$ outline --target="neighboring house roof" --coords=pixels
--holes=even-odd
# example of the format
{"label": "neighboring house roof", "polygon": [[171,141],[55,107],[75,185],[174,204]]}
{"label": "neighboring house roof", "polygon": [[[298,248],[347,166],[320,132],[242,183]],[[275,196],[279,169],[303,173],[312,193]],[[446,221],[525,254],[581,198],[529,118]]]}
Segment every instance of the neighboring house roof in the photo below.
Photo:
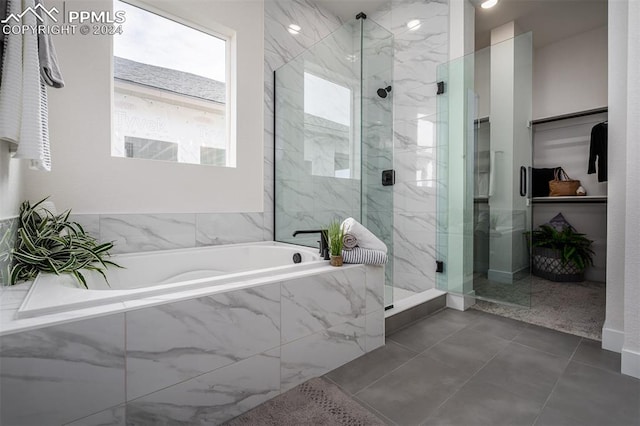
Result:
{"label": "neighboring house roof", "polygon": [[193,97],[204,99],[224,104],[226,96],[226,88],[225,83],[204,77],[189,73],[142,63],[118,57],[114,57],[114,78],[123,81],[139,84]]}

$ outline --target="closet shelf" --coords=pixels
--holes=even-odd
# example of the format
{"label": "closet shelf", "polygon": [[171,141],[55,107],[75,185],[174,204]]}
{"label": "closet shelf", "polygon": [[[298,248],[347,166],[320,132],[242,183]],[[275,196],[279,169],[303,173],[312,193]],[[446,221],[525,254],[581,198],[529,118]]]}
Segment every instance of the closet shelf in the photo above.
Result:
{"label": "closet shelf", "polygon": [[600,195],[590,196],[567,196],[545,197],[533,197],[531,201],[535,204],[542,203],[607,203],[607,196]]}

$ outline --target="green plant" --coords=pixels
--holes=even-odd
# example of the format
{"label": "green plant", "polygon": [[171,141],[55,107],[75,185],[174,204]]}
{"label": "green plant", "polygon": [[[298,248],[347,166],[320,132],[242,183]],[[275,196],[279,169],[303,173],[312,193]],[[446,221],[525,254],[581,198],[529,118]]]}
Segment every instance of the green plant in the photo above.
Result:
{"label": "green plant", "polygon": [[20,209],[20,215],[15,248],[9,253],[3,256],[13,256],[13,263],[8,284],[13,285],[21,281],[33,280],[41,272],[59,275],[65,273],[71,274],[87,289],[86,279],[80,271],[83,269],[100,273],[106,281],[105,269],[109,266],[120,266],[104,258],[109,256],[109,250],[113,248],[113,242],[100,243],[92,236],[86,233],[80,224],[69,221],[70,209],[58,216],[39,206],[45,199],[32,206],[28,201],[23,202]]}
{"label": "green plant", "polygon": [[330,255],[334,256],[338,256],[342,255],[343,242],[344,232],[340,222],[338,221],[334,221],[329,224],[327,231],[327,239],[329,247],[329,251]]}
{"label": "green plant", "polygon": [[572,261],[581,272],[589,265],[593,265],[593,259],[594,251],[590,248],[593,241],[586,238],[585,234],[578,233],[571,226],[566,226],[560,231],[549,225],[541,225],[539,228],[531,232],[532,240],[532,246],[554,249],[560,252],[563,266]]}

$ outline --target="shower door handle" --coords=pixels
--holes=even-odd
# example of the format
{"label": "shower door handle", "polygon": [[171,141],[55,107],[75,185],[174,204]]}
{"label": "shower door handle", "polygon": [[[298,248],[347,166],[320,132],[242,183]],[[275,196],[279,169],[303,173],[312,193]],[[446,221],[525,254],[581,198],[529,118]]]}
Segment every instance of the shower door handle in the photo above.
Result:
{"label": "shower door handle", "polygon": [[519,190],[520,192],[520,196],[525,197],[527,194],[527,169],[525,166],[521,166],[520,169],[520,186]]}

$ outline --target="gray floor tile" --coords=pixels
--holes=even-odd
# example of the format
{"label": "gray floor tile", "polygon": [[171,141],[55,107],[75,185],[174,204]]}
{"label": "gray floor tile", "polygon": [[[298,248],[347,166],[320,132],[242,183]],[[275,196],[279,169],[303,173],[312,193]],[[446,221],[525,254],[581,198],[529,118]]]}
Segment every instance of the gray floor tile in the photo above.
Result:
{"label": "gray floor tile", "polygon": [[421,352],[432,346],[440,341],[465,327],[465,325],[451,321],[447,318],[441,318],[439,314],[423,319],[404,329],[397,331],[388,338],[414,351]]}
{"label": "gray floor tile", "polygon": [[534,426],[602,426],[601,424],[594,422],[587,422],[571,418],[564,412],[553,408],[545,407],[534,424]]}
{"label": "gray floor tile", "polygon": [[475,375],[471,381],[476,382],[484,382],[499,386],[506,390],[538,402],[544,402],[547,398],[564,370],[568,362],[566,358],[544,352],[515,343],[511,343]]}
{"label": "gray floor tile", "polygon": [[449,425],[454,426],[468,425],[481,426],[497,426],[501,425],[508,426],[532,426],[543,405],[530,399],[516,395],[496,386],[484,383],[477,383],[469,382],[438,409],[435,414],[426,421],[425,426]]}
{"label": "gray floor tile", "polygon": [[377,349],[327,374],[328,377],[349,393],[356,393],[376,380],[413,358],[417,353],[388,340],[385,346]]}
{"label": "gray floor tile", "polygon": [[472,325],[478,322],[480,318],[484,318],[490,316],[482,312],[474,310],[468,310],[463,312],[453,309],[448,308],[441,311],[433,315],[432,318],[442,320],[446,320],[450,322],[458,324],[467,326]]}
{"label": "gray floor tile", "polygon": [[436,408],[450,396],[468,379],[469,375],[459,369],[453,368],[425,355],[420,355],[382,378],[356,395],[360,399],[399,425],[414,425],[418,424],[432,414]]}
{"label": "gray floor tile", "polygon": [[535,325],[531,325],[522,331],[513,341],[527,346],[568,358],[573,354],[581,339],[580,337],[560,332]]}
{"label": "gray floor tile", "polygon": [[619,373],[621,368],[621,354],[602,349],[602,342],[587,339],[583,339],[580,343],[572,359],[572,360],[587,364],[614,372]]}
{"label": "gray floor tile", "polygon": [[585,422],[620,426],[624,425],[637,426],[640,422],[640,380],[572,361],[561,378],[551,396],[545,408],[554,409],[569,417]]}
{"label": "gray floor tile", "polygon": [[472,329],[488,334],[491,334],[504,339],[511,340],[521,333],[529,325],[525,323],[511,319],[492,315],[486,315],[477,319],[475,326],[473,324]]}
{"label": "gray floor tile", "polygon": [[510,343],[509,341],[492,335],[465,328],[437,344],[428,350],[426,354],[450,366],[466,370],[472,373],[474,373]]}

